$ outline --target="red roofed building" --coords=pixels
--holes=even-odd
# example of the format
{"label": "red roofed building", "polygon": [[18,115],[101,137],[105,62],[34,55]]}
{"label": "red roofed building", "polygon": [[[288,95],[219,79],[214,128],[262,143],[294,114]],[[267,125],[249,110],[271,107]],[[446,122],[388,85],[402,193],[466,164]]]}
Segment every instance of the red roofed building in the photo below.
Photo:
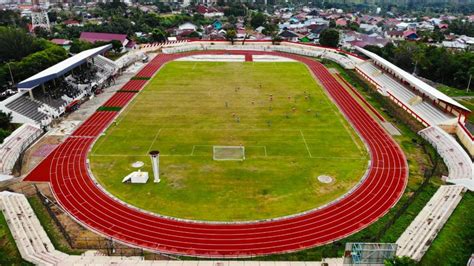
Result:
{"label": "red roofed building", "polygon": [[347,22],[346,18],[340,18],[338,19],[337,19],[335,23],[336,23],[336,26],[346,27],[347,26]]}
{"label": "red roofed building", "polygon": [[417,40],[419,37],[416,32],[417,31],[412,30],[408,30],[404,32],[403,33],[403,37],[407,40]]}
{"label": "red roofed building", "polygon": [[65,39],[53,39],[49,41],[53,42],[52,43],[62,46],[66,46],[72,43],[70,42],[72,41]]}
{"label": "red roofed building", "polygon": [[69,20],[66,20],[62,23],[68,26],[78,26],[82,24],[79,21],[71,19],[67,19]]}
{"label": "red roofed building", "polygon": [[126,47],[129,42],[129,41],[126,34],[119,34],[107,33],[87,32],[82,32],[79,39],[83,41],[86,41],[91,43],[100,42],[110,42],[114,40],[117,40],[121,42],[124,47]]}

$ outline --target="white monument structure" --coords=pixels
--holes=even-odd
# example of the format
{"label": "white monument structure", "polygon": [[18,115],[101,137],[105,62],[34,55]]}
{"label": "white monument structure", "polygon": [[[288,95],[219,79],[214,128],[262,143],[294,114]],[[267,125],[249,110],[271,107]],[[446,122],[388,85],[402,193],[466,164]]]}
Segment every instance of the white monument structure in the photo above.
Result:
{"label": "white monument structure", "polygon": [[153,171],[154,177],[154,181],[155,183],[159,183],[161,180],[160,181],[159,170],[159,151],[152,151],[149,153],[151,158]]}
{"label": "white monument structure", "polygon": [[125,177],[124,178],[122,181],[124,183],[141,184],[146,184],[149,178],[148,172],[142,172],[139,170],[131,173]]}

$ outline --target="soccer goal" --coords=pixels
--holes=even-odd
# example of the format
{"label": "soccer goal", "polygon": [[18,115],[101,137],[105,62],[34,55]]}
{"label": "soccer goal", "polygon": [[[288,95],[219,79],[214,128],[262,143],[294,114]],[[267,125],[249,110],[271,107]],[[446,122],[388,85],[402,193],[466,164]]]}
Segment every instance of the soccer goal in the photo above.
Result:
{"label": "soccer goal", "polygon": [[234,160],[241,161],[245,160],[245,147],[243,146],[213,146],[213,159],[217,161],[227,161]]}

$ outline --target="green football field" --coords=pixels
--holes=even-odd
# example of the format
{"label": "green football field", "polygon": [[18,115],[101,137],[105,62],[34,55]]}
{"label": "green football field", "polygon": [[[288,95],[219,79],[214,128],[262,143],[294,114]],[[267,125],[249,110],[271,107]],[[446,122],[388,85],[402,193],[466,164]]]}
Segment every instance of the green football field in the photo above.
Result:
{"label": "green football field", "polygon": [[[351,189],[361,178],[366,170],[369,158],[363,143],[303,64],[290,62],[270,63],[172,62],[164,66],[145,88],[129,105],[96,143],[89,156],[93,174],[106,189],[117,197],[133,205],[162,215],[199,220],[228,221],[252,220],[279,217],[309,210],[333,201]],[[245,150],[245,160],[218,161],[213,159],[213,146],[243,146]],[[130,164],[137,161],[146,163],[141,170],[149,172],[150,178],[147,184],[123,184],[121,179],[135,170]],[[154,184],[150,160],[147,154],[151,150],[159,150],[161,154],[160,170],[162,182]],[[320,174],[333,177],[333,182],[327,184],[317,181]],[[222,156],[229,155],[224,149]]]}

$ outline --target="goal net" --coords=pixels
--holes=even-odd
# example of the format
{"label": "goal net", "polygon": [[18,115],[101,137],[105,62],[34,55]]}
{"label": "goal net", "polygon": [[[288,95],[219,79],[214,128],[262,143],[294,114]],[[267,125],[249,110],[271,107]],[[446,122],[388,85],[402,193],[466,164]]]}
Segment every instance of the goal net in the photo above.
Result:
{"label": "goal net", "polygon": [[236,160],[241,161],[245,160],[245,147],[243,146],[213,146],[213,159],[219,161],[223,161]]}

